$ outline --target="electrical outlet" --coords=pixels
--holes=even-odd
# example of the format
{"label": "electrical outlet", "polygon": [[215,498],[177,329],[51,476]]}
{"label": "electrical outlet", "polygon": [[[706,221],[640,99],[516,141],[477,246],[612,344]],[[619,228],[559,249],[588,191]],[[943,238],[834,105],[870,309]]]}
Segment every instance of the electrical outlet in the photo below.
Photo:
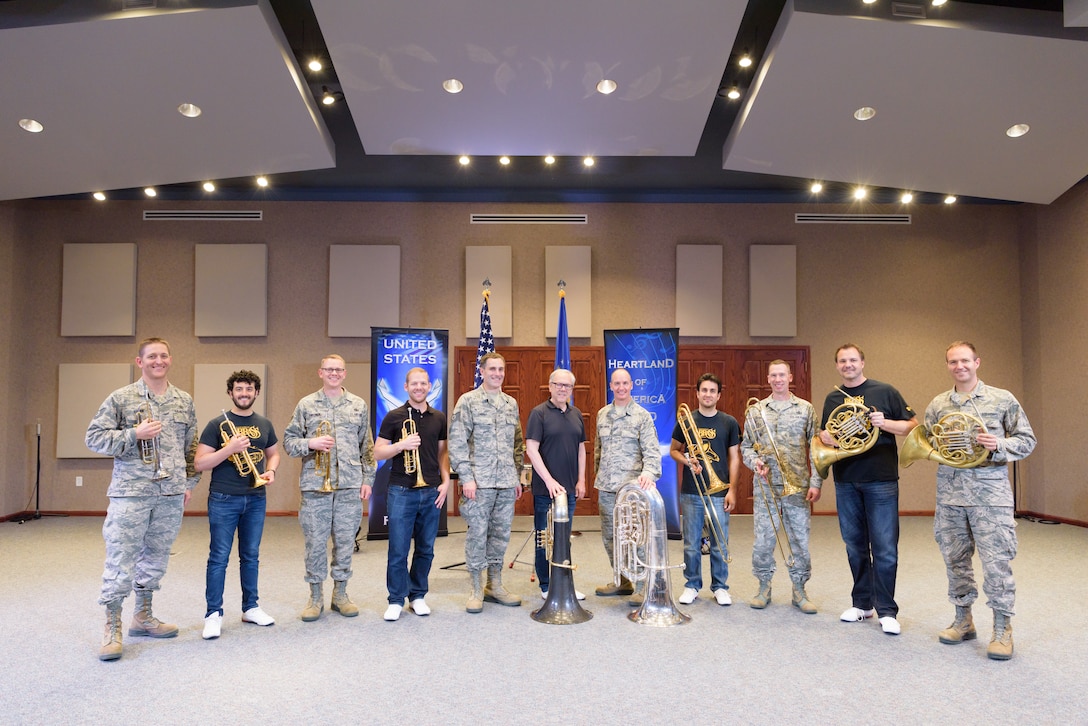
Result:
{"label": "electrical outlet", "polygon": [[76,476],[75,479],[75,483],[77,487],[82,487],[83,485],[83,477],[81,476]]}

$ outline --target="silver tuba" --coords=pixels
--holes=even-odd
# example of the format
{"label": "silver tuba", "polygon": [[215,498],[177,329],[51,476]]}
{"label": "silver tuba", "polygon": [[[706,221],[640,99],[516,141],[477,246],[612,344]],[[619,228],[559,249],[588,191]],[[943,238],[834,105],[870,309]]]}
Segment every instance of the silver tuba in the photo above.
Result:
{"label": "silver tuba", "polygon": [[571,525],[566,491],[554,497],[550,511],[547,530],[538,533],[543,541],[550,567],[550,578],[547,598],[543,606],[529,615],[533,620],[548,624],[578,624],[592,619],[592,613],[583,609],[577,599],[573,579],[573,571],[577,567],[570,562],[570,546]]}
{"label": "silver tuba", "polygon": [[688,623],[692,619],[678,610],[673,602],[669,572],[667,545],[667,532],[663,500],[655,487],[644,491],[635,483],[628,483],[617,494],[614,510],[614,579],[618,585],[624,576],[634,583],[642,583],[645,597],[640,607],[628,615],[628,619],[640,624],[663,627]]}

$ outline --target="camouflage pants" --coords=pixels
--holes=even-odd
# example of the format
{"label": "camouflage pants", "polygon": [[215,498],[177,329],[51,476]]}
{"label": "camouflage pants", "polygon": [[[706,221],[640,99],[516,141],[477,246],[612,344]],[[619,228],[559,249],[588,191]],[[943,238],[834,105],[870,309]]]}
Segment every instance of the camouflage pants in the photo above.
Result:
{"label": "camouflage pants", "polygon": [[962,507],[938,504],[934,516],[935,537],[945,562],[949,586],[948,593],[950,602],[959,606],[969,606],[976,600],[978,592],[974,577],[972,557],[977,547],[982,566],[987,607],[1010,616],[1014,614],[1015,587],[1010,564],[1018,550],[1013,507],[989,506]]}
{"label": "camouflage pants", "polygon": [[[794,565],[788,568],[791,582],[798,587],[803,587],[811,577],[811,564],[809,552],[810,509],[802,494],[780,499],[788,540],[794,559]],[[758,481],[753,485],[757,488],[753,509],[754,540],[752,558],[752,572],[759,581],[771,581],[775,572],[775,549],[777,545],[775,525],[782,526],[772,500],[769,511],[759,490],[763,485]]]}
{"label": "camouflage pants", "polygon": [[305,538],[305,581],[309,583],[322,583],[328,576],[328,543],[331,536],[333,542],[332,577],[334,581],[348,581],[352,575],[352,559],[356,536],[362,520],[362,506],[359,489],[340,489],[329,493],[303,490],[299,516],[299,521]]}
{"label": "camouflage pants", "polygon": [[99,604],[120,603],[135,587],[144,590],[157,590],[167,567],[171,548],[180,530],[184,507],[184,496],[179,494],[168,496],[111,497],[102,531],[106,552],[103,581]]}
{"label": "camouflage pants", "polygon": [[607,554],[610,565],[614,565],[614,510],[617,492],[598,491],[598,506],[601,525],[601,533],[603,544]]}
{"label": "camouflage pants", "polygon": [[502,567],[509,541],[516,497],[514,488],[499,489],[477,488],[475,500],[462,496],[459,503],[461,515],[467,524],[465,547],[466,568],[471,572],[479,572],[489,567]]}

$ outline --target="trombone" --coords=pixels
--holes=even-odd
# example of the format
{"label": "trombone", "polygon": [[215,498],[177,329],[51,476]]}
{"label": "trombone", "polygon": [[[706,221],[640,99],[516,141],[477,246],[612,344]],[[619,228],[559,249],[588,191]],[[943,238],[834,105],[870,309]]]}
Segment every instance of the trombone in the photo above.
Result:
{"label": "trombone", "polygon": [[[254,478],[253,487],[264,487],[268,482],[258,470],[256,463],[247,447],[241,452],[230,455],[230,459],[235,466],[240,476],[247,477],[252,475]],[[225,409],[221,409],[224,420],[219,426],[224,446],[228,445],[233,437],[241,435],[239,430],[229,417]]]}
{"label": "trombone", "polygon": [[[169,473],[163,469],[161,462],[161,455],[158,436],[151,439],[143,439],[139,441],[140,454],[142,462],[151,466],[154,470],[152,480],[157,481],[169,478]],[[137,425],[147,421],[154,420],[150,391],[148,391],[145,402],[137,410]]]}
{"label": "trombone", "polygon": [[[420,488],[425,487],[428,485],[423,478],[421,470],[421,464],[419,448],[404,451],[404,469],[406,474],[416,474],[416,482],[412,488]],[[402,425],[402,440],[412,435],[417,434],[417,427],[409,411],[409,415]]]}
{"label": "trombone", "polygon": [[[803,492],[805,489],[796,482],[794,472],[782,456],[770,431],[760,399],[753,397],[746,402],[745,421],[745,431],[752,430],[753,449],[759,457],[763,457],[765,453],[771,453],[782,476],[782,497]],[[794,567],[795,559],[790,540],[781,499],[774,490],[768,475],[756,475],[761,482],[760,491],[761,498],[766,508],[784,564],[788,567]],[[770,443],[769,447],[761,442],[760,427]],[[753,418],[752,409],[758,409],[759,419]],[[780,527],[775,526],[775,513],[777,513]]]}
{"label": "trombone", "polygon": [[[315,467],[315,473],[319,476],[323,476],[323,482],[320,491],[325,492],[330,492],[334,491],[331,482],[331,451],[321,450],[317,450],[314,457]],[[318,424],[313,437],[333,436],[333,428],[331,423],[327,420],[323,420]]]}
{"label": "trombone", "polygon": [[683,435],[688,460],[698,464],[701,470],[697,474],[693,467],[691,471],[706,517],[707,523],[720,554],[727,563],[731,562],[724,530],[716,510],[712,495],[725,491],[729,488],[729,484],[721,481],[715,473],[702,445],[702,438],[688,404],[681,404],[678,409],[677,417],[679,426]]}

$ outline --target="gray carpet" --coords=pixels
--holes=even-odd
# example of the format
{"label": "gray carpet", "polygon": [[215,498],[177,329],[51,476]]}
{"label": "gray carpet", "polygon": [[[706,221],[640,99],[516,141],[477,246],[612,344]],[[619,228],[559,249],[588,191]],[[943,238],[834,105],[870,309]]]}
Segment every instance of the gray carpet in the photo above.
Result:
{"label": "gray carpet", "polygon": [[[952,621],[941,561],[926,517],[903,518],[898,594],[903,635],[886,637],[875,622],[842,624],[837,617],[849,604],[849,573],[834,517],[814,517],[812,598],[821,612],[808,616],[789,606],[789,581],[780,568],[770,609],[756,612],[745,604],[756,588],[750,572],[751,518],[732,518],[732,607],[718,607],[706,588],[690,607],[691,624],[661,629],[632,624],[624,599],[594,597],[592,588],[610,579],[595,517],[574,521],[584,535],[574,540],[575,581],[595,617],[584,625],[558,626],[535,623],[528,614],[542,602],[525,563],[506,570],[506,585],[528,601],[519,609],[487,604],[480,615],[465,614],[466,572],[437,568],[463,560],[463,532],[439,539],[429,601],[434,613],[423,618],[406,611],[399,622],[385,623],[385,542],[364,542],[349,590],[363,611],[353,620],[328,612],[314,624],[297,620],[308,590],[302,579],[302,539],[295,518],[269,518],[262,550],[261,604],[278,622],[268,629],[241,623],[236,563],[228,570],[224,632],[218,641],[201,640],[207,521],[187,517],[155,608],[156,614],[182,628],[178,639],[126,638],[123,660],[104,664],[95,659],[104,618],[97,602],[103,551],[98,518],[74,518],[0,524],[0,649],[5,667],[0,723],[324,723],[705,723],[1085,723],[1088,719],[1088,630],[1086,626],[1088,530],[1020,521],[1020,555],[1013,564],[1019,590],[1014,659],[1003,664],[984,657],[992,619],[982,600],[974,607],[980,640],[957,646],[940,645],[934,633]],[[516,519],[510,558],[527,536],[531,520]],[[681,544],[670,542],[671,563],[681,564]],[[674,593],[684,586],[679,571],[673,571]],[[126,631],[133,604],[125,601]],[[464,530],[456,516],[450,528]]]}

